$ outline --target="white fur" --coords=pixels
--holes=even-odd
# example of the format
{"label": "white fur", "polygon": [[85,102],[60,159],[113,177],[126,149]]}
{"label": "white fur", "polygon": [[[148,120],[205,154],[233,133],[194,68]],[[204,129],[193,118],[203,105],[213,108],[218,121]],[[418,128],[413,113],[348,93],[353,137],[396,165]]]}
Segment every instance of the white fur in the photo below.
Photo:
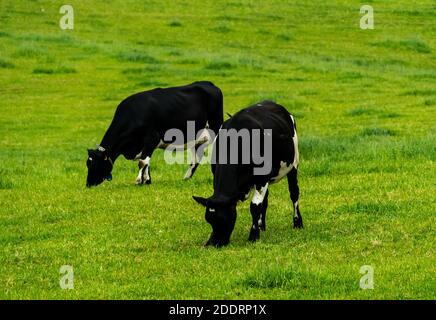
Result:
{"label": "white fur", "polygon": [[256,205],[258,205],[262,203],[264,199],[266,193],[268,189],[268,185],[269,185],[268,183],[260,189],[260,191],[256,189],[254,191],[253,197],[251,202]]}
{"label": "white fur", "polygon": [[221,125],[218,131],[218,132],[215,137],[212,143],[214,145],[218,137],[220,132],[222,129],[222,125]]}
{"label": "white fur", "polygon": [[197,166],[200,161],[199,156],[198,156],[196,151],[195,150],[195,146],[206,144],[210,144],[211,140],[211,138],[210,134],[208,130],[204,129],[195,141],[188,142],[188,143],[184,145],[185,148],[189,148],[191,151],[191,155],[192,155],[191,159],[192,163],[185,174],[184,179],[189,179],[192,177],[194,168]]}
{"label": "white fur", "polygon": [[194,164],[190,164],[192,165],[190,166],[185,174],[183,179],[186,180],[191,178],[193,174],[193,171],[196,165],[196,163],[192,163]]}
{"label": "white fur", "polygon": [[298,210],[299,201],[297,200],[294,205],[294,217],[298,217],[298,212],[297,208]]}
{"label": "white fur", "polygon": [[141,184],[142,182],[142,175],[141,173],[142,169],[140,169],[139,173],[136,179],[136,184]]}
{"label": "white fur", "polygon": [[211,142],[211,138],[210,134],[208,130],[203,130],[197,140],[196,143],[197,144],[201,143],[201,144],[205,143],[209,143]]}
{"label": "white fur", "polygon": [[[293,168],[298,169],[299,161],[298,137],[296,130],[294,130],[293,142],[294,146],[294,157],[293,162],[289,165],[285,164],[287,163],[282,161],[280,163],[280,168],[277,176],[272,178],[273,182],[276,182],[280,180],[289,173],[292,169]],[[293,123],[295,124],[294,119],[292,115],[290,115],[291,118]]]}
{"label": "white fur", "polygon": [[273,182],[277,182],[280,180],[290,172],[293,167],[293,164],[287,165],[286,162],[281,161],[280,164],[280,168],[277,176],[272,178]]}
{"label": "white fur", "polygon": [[149,169],[150,161],[150,157],[146,157],[146,159],[144,161],[145,165],[147,166],[145,172],[145,181],[146,181],[150,180]]}
{"label": "white fur", "polygon": [[[292,164],[292,166],[296,169],[298,169],[299,161],[299,156],[298,141],[298,137],[297,132],[298,131],[294,130],[294,134],[293,140],[294,146],[294,160]],[[295,130],[295,121],[292,115],[290,115],[293,123],[294,124],[294,128]]]}
{"label": "white fur", "polygon": [[195,148],[191,148],[190,151],[191,149],[191,166],[190,166],[185,174],[184,179],[186,180],[191,178],[193,174],[193,171],[196,166],[200,161],[199,156],[198,158],[196,151],[195,153]]}
{"label": "white fur", "polygon": [[142,170],[146,167],[144,175],[146,181],[150,180],[149,170],[150,158],[151,157],[146,157],[146,159],[142,160],[143,159],[139,160],[140,169],[138,175],[136,179],[136,183],[140,184],[142,179]]}

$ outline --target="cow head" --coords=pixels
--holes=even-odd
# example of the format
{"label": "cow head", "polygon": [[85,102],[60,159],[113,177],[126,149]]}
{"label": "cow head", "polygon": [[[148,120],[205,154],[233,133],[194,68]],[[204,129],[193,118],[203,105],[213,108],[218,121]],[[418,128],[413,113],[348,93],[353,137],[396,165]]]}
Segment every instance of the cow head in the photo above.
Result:
{"label": "cow head", "polygon": [[212,233],[209,239],[205,245],[207,246],[212,245],[217,247],[221,247],[227,245],[230,241],[230,237],[235,225],[236,219],[236,202],[220,200],[215,199],[211,198],[207,199],[200,197],[193,196],[194,200],[206,208],[205,218],[208,223],[212,226]]}
{"label": "cow head", "polygon": [[113,166],[112,160],[109,157],[104,149],[100,147],[95,150],[88,149],[88,157],[87,162],[88,172],[86,185],[87,187],[96,186],[100,184],[105,180],[112,181],[112,177],[111,173]]}

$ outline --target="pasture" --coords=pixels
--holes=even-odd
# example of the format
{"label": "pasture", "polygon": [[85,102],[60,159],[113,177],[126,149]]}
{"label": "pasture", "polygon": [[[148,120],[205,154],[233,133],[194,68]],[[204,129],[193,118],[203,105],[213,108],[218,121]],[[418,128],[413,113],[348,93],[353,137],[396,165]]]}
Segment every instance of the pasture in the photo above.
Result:
{"label": "pasture", "polygon": [[[61,1],[0,1],[0,299],[435,299],[436,123],[436,7],[432,0],[408,1],[365,1],[374,7],[375,29],[360,30],[360,1],[231,1],[68,1],[74,9],[74,30],[62,30],[59,25]],[[136,187],[137,164],[120,157],[115,164],[112,181],[91,189],[85,189],[87,149],[99,144],[119,102],[132,93],[160,86],[182,85],[198,80],[210,80],[223,90],[225,112],[234,112],[256,101],[270,98],[285,106],[296,117],[300,141],[300,203],[305,229],[292,230],[292,208],[285,180],[271,187],[266,230],[257,244],[247,242],[250,225],[249,201],[238,205],[238,217],[229,247],[218,249],[202,247],[212,230],[204,219],[204,209],[191,200],[192,195],[211,196],[212,178],[208,164],[199,167],[192,180],[182,181],[187,165],[166,165],[162,149],[156,151],[152,160],[152,185]],[[374,267],[374,290],[361,290],[359,268],[365,264]],[[61,265],[74,267],[74,290],[62,290],[59,285]]]}

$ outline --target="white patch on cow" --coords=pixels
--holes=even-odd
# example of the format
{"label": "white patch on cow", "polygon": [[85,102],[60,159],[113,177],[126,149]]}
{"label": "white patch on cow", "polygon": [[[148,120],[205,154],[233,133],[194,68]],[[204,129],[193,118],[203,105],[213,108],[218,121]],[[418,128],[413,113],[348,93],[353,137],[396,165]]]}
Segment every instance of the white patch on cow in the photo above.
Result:
{"label": "white patch on cow", "polygon": [[196,141],[197,146],[199,144],[210,143],[211,141],[211,137],[209,131],[210,130],[204,129],[201,133]]}
{"label": "white patch on cow", "polygon": [[145,158],[144,162],[146,166],[145,171],[145,181],[146,181],[150,180],[149,169],[150,161],[150,157],[146,157],[146,160]]}
{"label": "white patch on cow", "polygon": [[262,226],[262,215],[261,213],[258,221],[258,225],[261,226]]}
{"label": "white patch on cow", "polygon": [[136,184],[141,184],[142,182],[142,167],[139,171],[138,175],[136,179]]}
{"label": "white patch on cow", "polygon": [[294,160],[292,164],[292,166],[296,169],[298,169],[299,161],[299,156],[298,141],[298,137],[295,124],[295,121],[292,115],[290,115],[293,123],[294,125],[294,135],[293,139],[294,147]]}
{"label": "white patch on cow", "polygon": [[199,162],[199,158],[196,153],[194,148],[189,149],[191,150],[191,166],[190,166],[185,174],[184,179],[186,180],[191,178],[193,174],[195,168],[198,164]]}
{"label": "white patch on cow", "polygon": [[294,217],[298,217],[298,206],[299,204],[298,199],[294,204]]}
{"label": "white patch on cow", "polygon": [[142,151],[136,155],[134,159],[134,160],[138,160],[141,159],[142,153]]}
{"label": "white patch on cow", "polygon": [[[294,130],[293,142],[294,146],[294,157],[293,162],[289,165],[285,164],[287,163],[283,161],[280,162],[280,168],[278,173],[277,176],[272,178],[272,180],[274,183],[279,181],[280,180],[289,173],[292,169],[293,168],[298,169],[299,161],[298,137],[296,130]],[[292,115],[290,115],[291,118],[295,129],[295,124],[294,119]]]}
{"label": "white patch on cow", "polygon": [[[186,180],[191,178],[193,174],[196,167],[200,162],[200,158],[197,153],[195,148],[204,144],[210,144],[211,140],[211,136],[208,130],[207,129],[203,129],[198,137],[198,139],[191,141],[184,145],[184,148],[189,148],[190,151],[191,149],[191,166],[190,166],[185,174],[184,179]],[[206,123],[206,126],[208,126],[208,123]],[[204,152],[204,149],[201,151]]]}
{"label": "white patch on cow", "polygon": [[149,171],[150,157],[146,157],[146,159],[142,160],[143,159],[139,160],[139,167],[140,167],[138,175],[136,179],[136,183],[139,184],[142,182],[142,177],[143,175],[142,170],[143,172],[145,166],[146,168],[144,173],[145,181],[150,180]]}
{"label": "white patch on cow", "polygon": [[218,137],[220,132],[222,129],[222,125],[221,125],[218,131],[218,132],[215,137],[212,143],[214,146],[215,144],[215,143]]}
{"label": "white patch on cow", "polygon": [[191,165],[188,169],[186,173],[185,174],[183,179],[186,180],[191,178],[193,173],[193,169],[194,165]]}
{"label": "white patch on cow", "polygon": [[140,158],[138,165],[139,163],[140,169],[141,169],[145,167],[147,165],[149,165],[150,161],[150,157],[145,157],[147,158],[143,160],[141,159]]}
{"label": "white patch on cow", "polygon": [[269,185],[268,183],[259,190],[255,189],[254,192],[251,202],[256,205],[258,205],[262,203],[266,193],[268,189],[268,185]]}
{"label": "white patch on cow", "polygon": [[209,208],[210,213],[211,212],[215,212],[215,209],[213,208]]}
{"label": "white patch on cow", "polygon": [[277,176],[272,178],[272,179],[274,183],[279,181],[280,180],[290,172],[293,167],[293,164],[287,165],[286,162],[282,161],[280,163],[280,168]]}

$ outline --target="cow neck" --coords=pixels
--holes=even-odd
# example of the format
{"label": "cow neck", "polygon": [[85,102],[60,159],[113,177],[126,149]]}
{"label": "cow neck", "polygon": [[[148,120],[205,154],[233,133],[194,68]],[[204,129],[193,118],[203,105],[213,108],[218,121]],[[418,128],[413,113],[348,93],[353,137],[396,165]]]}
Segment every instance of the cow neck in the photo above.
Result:
{"label": "cow neck", "polygon": [[106,154],[110,157],[113,162],[123,153],[123,146],[131,139],[131,135],[127,129],[128,124],[120,119],[114,118],[114,119],[109,128],[105,134],[101,143],[101,146],[106,149]]}
{"label": "cow neck", "polygon": [[238,190],[238,174],[236,165],[231,165],[227,164],[223,165],[222,164],[218,164],[215,171],[214,180],[214,195],[213,197],[217,199],[235,200],[239,197]]}
{"label": "cow neck", "polygon": [[119,137],[118,140],[115,134],[112,139],[108,134],[106,134],[103,139],[100,145],[102,147],[106,150],[106,155],[113,161],[111,162],[115,162],[116,160],[120,155],[121,154],[120,149],[121,143]]}
{"label": "cow neck", "polygon": [[115,162],[117,158],[121,155],[120,148],[115,144],[109,144],[102,141],[101,146],[106,150],[105,153],[110,159],[112,162],[113,163]]}

